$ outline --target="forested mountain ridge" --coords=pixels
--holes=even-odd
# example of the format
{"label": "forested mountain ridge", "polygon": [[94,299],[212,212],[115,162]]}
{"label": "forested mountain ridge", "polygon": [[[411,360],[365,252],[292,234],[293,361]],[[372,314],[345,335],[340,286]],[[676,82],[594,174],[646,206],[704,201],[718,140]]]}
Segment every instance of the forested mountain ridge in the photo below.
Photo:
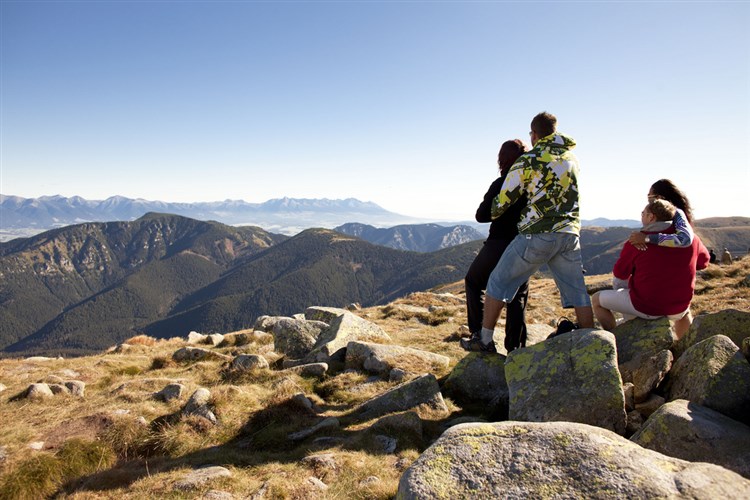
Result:
{"label": "forested mountain ridge", "polygon": [[[17,341],[36,333],[57,317],[93,300],[99,300],[128,283],[152,282],[151,290],[160,290],[157,309],[191,291],[191,287],[199,287],[218,276],[234,262],[263,250],[287,238],[252,227],[237,228],[213,222],[203,222],[178,216],[152,213],[132,222],[87,223],[49,231],[28,239],[19,239],[0,244],[0,349],[4,349]],[[132,302],[144,300],[131,294]],[[164,272],[171,267],[175,272]]]}
{"label": "forested mountain ridge", "polygon": [[0,244],[0,263],[3,281],[0,288],[0,348],[7,353],[54,353],[79,354],[96,350],[143,331],[158,337],[182,335],[191,330],[218,331],[246,326],[263,313],[292,314],[309,302],[345,305],[353,301],[371,305],[417,290],[422,290],[461,278],[481,242],[428,255],[390,249],[324,229],[310,229],[292,238],[268,233],[260,229],[202,222],[173,215],[149,214],[131,223],[95,223],[66,227],[26,239]]}

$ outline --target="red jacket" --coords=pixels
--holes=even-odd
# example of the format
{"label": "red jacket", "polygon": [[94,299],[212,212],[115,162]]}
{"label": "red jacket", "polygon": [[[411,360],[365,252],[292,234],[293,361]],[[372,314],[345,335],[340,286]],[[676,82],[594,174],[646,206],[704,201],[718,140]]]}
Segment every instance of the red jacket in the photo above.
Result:
{"label": "red jacket", "polygon": [[691,246],[679,248],[648,245],[646,251],[640,251],[627,241],[613,270],[614,276],[623,280],[628,279],[630,298],[635,309],[642,313],[655,316],[678,314],[689,308],[695,286],[696,270],[706,268],[710,259],[709,253],[696,234]]}

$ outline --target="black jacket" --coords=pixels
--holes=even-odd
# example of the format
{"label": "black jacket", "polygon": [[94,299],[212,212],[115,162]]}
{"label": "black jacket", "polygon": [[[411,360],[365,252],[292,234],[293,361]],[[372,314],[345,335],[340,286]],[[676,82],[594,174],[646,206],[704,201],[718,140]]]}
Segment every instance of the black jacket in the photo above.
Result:
{"label": "black jacket", "polygon": [[482,223],[491,222],[488,239],[490,240],[499,239],[505,239],[512,240],[518,233],[518,229],[517,225],[520,219],[521,212],[527,203],[526,194],[516,202],[497,219],[493,221],[491,218],[491,208],[494,200],[500,192],[503,183],[505,179],[505,175],[501,175],[492,183],[476,213],[476,221]]}

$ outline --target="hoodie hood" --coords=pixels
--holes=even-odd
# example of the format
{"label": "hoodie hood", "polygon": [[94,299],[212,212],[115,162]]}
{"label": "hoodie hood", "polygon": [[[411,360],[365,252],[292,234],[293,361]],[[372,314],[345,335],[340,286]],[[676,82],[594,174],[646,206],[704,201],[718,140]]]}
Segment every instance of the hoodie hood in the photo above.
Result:
{"label": "hoodie hood", "polygon": [[571,150],[576,147],[576,142],[572,137],[559,133],[554,133],[538,140],[534,147],[540,149],[548,149],[557,153],[560,153]]}

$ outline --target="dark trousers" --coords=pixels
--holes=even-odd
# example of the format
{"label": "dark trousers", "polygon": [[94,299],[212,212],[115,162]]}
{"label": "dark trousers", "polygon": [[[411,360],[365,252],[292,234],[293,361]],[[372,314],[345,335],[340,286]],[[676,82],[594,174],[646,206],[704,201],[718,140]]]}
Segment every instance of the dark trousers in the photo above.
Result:
{"label": "dark trousers", "polygon": [[[483,315],[483,296],[491,273],[495,268],[503,253],[512,240],[500,239],[498,240],[487,240],[471,265],[465,278],[465,283],[468,323],[469,330],[473,333],[481,331]],[[520,347],[526,347],[527,333],[525,321],[525,310],[528,297],[528,280],[519,289],[511,302],[506,305],[505,347],[508,352]]]}

